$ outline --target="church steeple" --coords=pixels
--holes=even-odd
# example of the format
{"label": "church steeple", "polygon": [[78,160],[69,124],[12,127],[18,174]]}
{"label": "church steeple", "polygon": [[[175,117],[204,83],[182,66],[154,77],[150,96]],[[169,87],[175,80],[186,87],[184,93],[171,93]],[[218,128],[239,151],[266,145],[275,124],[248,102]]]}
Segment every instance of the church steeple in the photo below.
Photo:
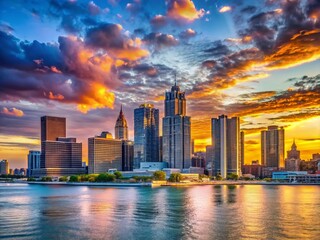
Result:
{"label": "church steeple", "polygon": [[296,150],[297,148],[297,147],[295,143],[295,139],[293,139],[293,143],[291,147],[292,150]]}
{"label": "church steeple", "polygon": [[127,140],[128,138],[128,129],[127,122],[123,113],[122,104],[121,105],[120,111],[115,126],[115,139],[120,139]]}

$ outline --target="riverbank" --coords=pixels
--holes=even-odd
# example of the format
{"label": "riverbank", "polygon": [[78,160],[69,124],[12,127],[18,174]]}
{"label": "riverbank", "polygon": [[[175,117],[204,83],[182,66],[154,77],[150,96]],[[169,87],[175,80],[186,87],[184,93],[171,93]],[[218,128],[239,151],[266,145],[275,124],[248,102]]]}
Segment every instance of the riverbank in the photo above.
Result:
{"label": "riverbank", "polygon": [[[293,183],[273,182],[251,181],[212,181],[210,182],[189,182],[185,183],[181,182],[180,183],[166,182],[159,182],[151,183],[153,182],[131,183],[122,183],[108,182],[104,183],[78,182],[24,182],[29,184],[48,185],[54,185],[75,186],[90,186],[113,187],[184,187],[195,186],[212,185],[216,186],[225,185],[285,185],[294,186],[299,185],[297,186],[306,185],[316,185],[320,186],[320,183]],[[19,181],[18,183],[23,183],[23,181]]]}

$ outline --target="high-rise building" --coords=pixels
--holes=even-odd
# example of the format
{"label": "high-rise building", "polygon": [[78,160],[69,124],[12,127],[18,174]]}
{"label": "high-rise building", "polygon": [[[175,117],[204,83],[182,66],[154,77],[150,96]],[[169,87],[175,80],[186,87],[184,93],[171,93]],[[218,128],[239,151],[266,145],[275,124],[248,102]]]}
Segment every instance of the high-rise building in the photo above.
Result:
{"label": "high-rise building", "polygon": [[123,140],[122,143],[122,171],[131,171],[133,170],[133,166],[134,148],[134,142],[129,140]]}
{"label": "high-rise building", "polygon": [[226,178],[228,173],[235,173],[241,176],[241,163],[240,134],[240,122],[238,117],[229,118],[225,115],[222,115],[217,118],[212,118],[212,145],[214,149],[214,152],[213,175],[216,175],[220,173],[223,178]]}
{"label": "high-rise building", "polygon": [[48,116],[45,116],[41,117],[41,142],[46,141],[56,141],[58,137],[66,137],[66,118],[56,117]]}
{"label": "high-rise building", "polygon": [[82,166],[82,143],[77,143],[75,138],[66,138],[66,119],[64,118],[47,116],[43,116],[41,119],[41,145],[40,164],[40,168],[32,170],[32,176],[60,176],[67,175],[80,174],[85,173],[85,169]]}
{"label": "high-rise building", "polygon": [[159,138],[159,161],[162,162],[163,162],[163,138],[161,135]]}
{"label": "high-rise building", "polygon": [[300,156],[300,151],[297,150],[297,147],[294,139],[292,146],[291,145],[291,150],[287,151],[287,157],[285,161],[285,169],[288,171],[299,171],[300,161],[301,161]]}
{"label": "high-rise building", "polygon": [[88,139],[88,170],[89,174],[96,173],[104,173],[111,169],[122,170],[122,146],[123,148],[122,140],[118,139],[113,139],[112,134],[108,132],[104,132],[99,136],[93,137]]}
{"label": "high-rise building", "polygon": [[27,174],[28,176],[32,176],[32,171],[35,169],[39,169],[40,167],[40,156],[41,152],[40,151],[30,150],[28,156],[28,167]]}
{"label": "high-rise building", "polygon": [[126,119],[123,113],[122,106],[121,104],[121,107],[120,112],[115,125],[115,139],[119,139],[126,140],[128,139],[128,127]]}
{"label": "high-rise building", "polygon": [[244,131],[241,131],[240,134],[240,154],[241,170],[244,165],[245,158],[244,157],[244,150],[245,140],[245,136]]}
{"label": "high-rise building", "polygon": [[191,118],[188,116],[186,116],[186,103],[185,92],[181,92],[179,87],[176,84],[172,87],[170,92],[165,92],[165,115],[163,119],[163,161],[168,163],[169,168],[174,168],[183,169],[190,168],[191,162]]}
{"label": "high-rise building", "polygon": [[159,110],[154,108],[154,105],[150,104],[141,104],[140,107],[134,110],[134,168],[140,168],[140,162],[159,162]]}
{"label": "high-rise building", "polygon": [[0,162],[0,175],[3,174],[9,174],[9,164],[7,160],[3,160],[1,161]]}
{"label": "high-rise building", "polygon": [[284,150],[285,136],[283,127],[279,128],[277,127],[279,126],[268,126],[268,130],[261,131],[261,161],[262,165],[269,167],[285,168],[284,157]]}
{"label": "high-rise building", "polygon": [[[214,147],[211,145],[207,145],[206,148],[206,162],[207,168],[208,168],[212,169],[214,161]],[[212,174],[211,172],[210,174]]]}

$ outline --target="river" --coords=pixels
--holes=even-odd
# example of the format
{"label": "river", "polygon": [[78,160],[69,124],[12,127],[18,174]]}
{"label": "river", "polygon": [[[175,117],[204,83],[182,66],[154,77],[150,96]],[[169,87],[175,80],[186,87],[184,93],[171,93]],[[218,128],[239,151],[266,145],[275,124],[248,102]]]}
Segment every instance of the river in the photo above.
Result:
{"label": "river", "polygon": [[233,186],[199,186],[175,188],[171,187],[161,187],[157,188],[141,187],[112,188],[79,186],[56,186],[0,183],[0,239],[157,239],[251,239],[319,239],[320,233],[320,186],[277,186],[255,185]]}

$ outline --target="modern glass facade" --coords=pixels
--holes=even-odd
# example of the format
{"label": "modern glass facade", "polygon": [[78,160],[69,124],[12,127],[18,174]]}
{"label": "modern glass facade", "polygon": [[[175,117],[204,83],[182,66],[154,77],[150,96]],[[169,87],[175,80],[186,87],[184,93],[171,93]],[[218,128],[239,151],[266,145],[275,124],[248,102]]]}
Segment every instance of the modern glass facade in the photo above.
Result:
{"label": "modern glass facade", "polygon": [[39,151],[30,150],[28,156],[28,176],[32,176],[32,171],[35,169],[39,169],[40,167],[40,156],[41,152]]}
{"label": "modern glass facade", "polygon": [[284,143],[285,141],[284,130],[282,127],[278,129],[278,126],[268,126],[268,129],[264,131],[261,131],[261,159],[262,165],[269,167],[285,168],[284,155],[285,150]]}
{"label": "modern glass facade", "polygon": [[241,158],[240,135],[240,126],[238,117],[229,118],[224,115],[222,115],[217,118],[212,118],[212,145],[214,149],[214,155],[212,173],[214,175],[221,174],[222,178],[226,178],[228,173],[235,173],[241,176]]}
{"label": "modern glass facade", "polygon": [[101,136],[97,137],[93,137],[88,139],[88,170],[89,174],[96,173],[106,173],[109,169],[113,169],[122,170],[122,140],[116,139],[111,138],[113,137],[104,137]]}
{"label": "modern glass facade", "polygon": [[191,118],[188,116],[186,116],[186,102],[185,93],[180,91],[180,88],[175,84],[171,89],[171,91],[165,93],[165,116],[163,119],[163,136],[162,140],[163,150],[163,161],[168,163],[169,168],[174,168],[183,169],[191,167]]}
{"label": "modern glass facade", "polygon": [[153,104],[141,104],[140,107],[134,110],[134,168],[140,168],[140,162],[159,162],[159,110],[154,108]]}

